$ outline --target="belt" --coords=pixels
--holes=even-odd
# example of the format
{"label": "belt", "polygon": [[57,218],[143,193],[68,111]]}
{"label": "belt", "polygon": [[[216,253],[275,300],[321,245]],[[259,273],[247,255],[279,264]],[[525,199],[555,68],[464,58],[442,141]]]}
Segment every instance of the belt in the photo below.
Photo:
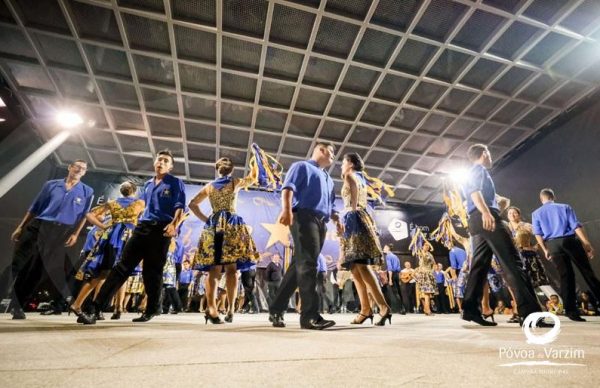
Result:
{"label": "belt", "polygon": [[574,234],[570,235],[557,237],[554,237],[546,239],[545,241],[549,241],[561,239],[570,238],[574,238],[577,236]]}
{"label": "belt", "polygon": [[166,221],[148,220],[139,221],[141,222],[139,223],[143,225],[156,226],[165,226],[170,223],[170,221]]}
{"label": "belt", "polygon": [[58,226],[71,227],[74,225],[70,225],[62,223],[56,221],[52,221],[40,219],[37,219],[41,222],[47,223],[48,224]]}
{"label": "belt", "polygon": [[295,213],[305,213],[314,217],[318,220],[318,221],[323,222],[327,221],[330,217],[319,212],[315,211],[311,209],[297,208],[299,209],[293,209],[292,212]]}

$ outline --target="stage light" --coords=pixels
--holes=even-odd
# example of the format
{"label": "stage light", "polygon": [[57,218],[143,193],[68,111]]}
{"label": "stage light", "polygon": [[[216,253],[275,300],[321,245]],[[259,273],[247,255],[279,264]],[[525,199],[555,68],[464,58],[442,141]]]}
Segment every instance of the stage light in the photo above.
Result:
{"label": "stage light", "polygon": [[3,118],[0,118],[0,122],[3,122],[7,120]]}
{"label": "stage light", "polygon": [[462,168],[464,169],[460,169],[454,170],[448,173],[448,177],[452,180],[457,183],[463,183],[467,181],[469,177],[469,170]]}
{"label": "stage light", "polygon": [[66,128],[74,128],[80,126],[84,122],[82,117],[78,114],[74,112],[68,111],[59,111],[56,116],[56,121],[61,127]]}

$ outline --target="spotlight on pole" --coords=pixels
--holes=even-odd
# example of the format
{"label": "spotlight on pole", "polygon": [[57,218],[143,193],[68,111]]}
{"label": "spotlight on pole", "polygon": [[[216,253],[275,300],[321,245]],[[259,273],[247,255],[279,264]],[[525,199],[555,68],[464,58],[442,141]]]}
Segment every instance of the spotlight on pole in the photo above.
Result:
{"label": "spotlight on pole", "polygon": [[59,111],[56,116],[56,121],[59,126],[67,129],[74,128],[80,126],[83,122],[83,118],[78,114],[74,112],[70,111]]}

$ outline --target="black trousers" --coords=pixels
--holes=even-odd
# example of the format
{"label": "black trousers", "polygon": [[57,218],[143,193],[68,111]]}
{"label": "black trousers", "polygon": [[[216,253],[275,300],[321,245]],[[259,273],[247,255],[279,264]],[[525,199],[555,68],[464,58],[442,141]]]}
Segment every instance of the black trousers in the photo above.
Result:
{"label": "black trousers", "polygon": [[403,306],[406,312],[414,312],[414,310],[416,303],[415,283],[401,283],[402,294],[401,292]]}
{"label": "black trousers", "polygon": [[547,246],[553,262],[558,270],[560,277],[560,291],[566,313],[577,313],[576,296],[576,281],[572,263],[578,268],[589,287],[596,300],[600,302],[600,282],[594,273],[586,253],[580,240],[573,236],[559,238],[546,241]]}
{"label": "black trousers", "polygon": [[390,293],[396,297],[399,303],[399,305],[400,311],[405,310],[405,307],[403,302],[399,272],[392,272],[391,282],[390,289]]}
{"label": "black trousers", "polygon": [[[73,226],[35,219],[34,218],[25,228],[15,248],[11,265],[11,272],[13,279],[13,307],[23,307],[41,283],[48,279],[52,287],[49,291],[55,302],[62,301],[71,294],[67,286],[65,267],[66,249],[64,244],[73,230]],[[60,309],[59,303],[55,303],[55,309]]]}
{"label": "black trousers", "polygon": [[175,312],[176,311],[179,312],[183,310],[182,300],[181,302],[177,289],[174,287],[170,286],[168,287],[164,287],[164,296],[163,300],[162,309],[163,313],[168,313],[171,306]]}
{"label": "black trousers", "polygon": [[438,295],[436,296],[436,300],[437,312],[440,313],[449,313],[450,311],[448,295],[446,293],[446,288],[443,283],[436,283],[436,284],[438,291]]}
{"label": "black trousers", "polygon": [[318,318],[319,299],[316,288],[317,276],[317,261],[325,240],[326,224],[324,219],[309,211],[300,210],[294,213],[294,222],[291,226],[291,233],[293,238],[294,248],[293,257],[276,295],[270,306],[270,312],[280,314],[285,313],[289,300],[298,287],[302,304],[301,321],[305,321]]}
{"label": "black trousers", "polygon": [[118,265],[112,269],[95,299],[96,308],[105,309],[115,293],[127,279],[139,263],[143,259],[143,268],[142,272],[145,291],[148,297],[146,310],[146,314],[155,314],[160,312],[160,299],[163,269],[166,261],[168,248],[171,238],[163,236],[163,230],[167,224],[166,222],[153,222],[143,221],[136,228],[123,249],[122,258]]}
{"label": "black trousers", "polygon": [[318,304],[319,308],[318,307],[319,312],[322,312],[329,308],[326,306],[328,298],[327,298],[325,285],[326,281],[326,272],[317,272],[317,279],[316,283],[317,291],[319,302]]}
{"label": "black trousers", "polygon": [[267,286],[267,296],[266,294],[268,304],[271,305],[275,299],[276,296],[282,281],[281,279],[273,281],[268,281],[266,282]]}
{"label": "black trousers", "polygon": [[465,288],[463,306],[464,311],[470,314],[479,314],[480,301],[483,293],[484,284],[487,280],[487,274],[490,268],[493,254],[497,257],[504,272],[503,277],[514,292],[519,313],[523,318],[534,312],[540,312],[541,308],[535,294],[531,281],[523,270],[523,265],[519,254],[514,244],[511,233],[503,222],[497,210],[491,209],[496,225],[494,231],[488,231],[483,229],[481,214],[477,209],[469,215],[469,232],[471,236],[473,248],[473,254],[469,278]]}
{"label": "black trousers", "polygon": [[248,310],[251,308],[253,311],[258,312],[258,307],[256,295],[254,294],[256,274],[256,270],[252,269],[247,271],[241,272],[241,279],[242,285],[244,289],[244,303],[242,308]]}
{"label": "black trousers", "polygon": [[184,309],[187,307],[189,290],[190,283],[179,283],[178,289],[177,290],[179,297],[179,298]]}

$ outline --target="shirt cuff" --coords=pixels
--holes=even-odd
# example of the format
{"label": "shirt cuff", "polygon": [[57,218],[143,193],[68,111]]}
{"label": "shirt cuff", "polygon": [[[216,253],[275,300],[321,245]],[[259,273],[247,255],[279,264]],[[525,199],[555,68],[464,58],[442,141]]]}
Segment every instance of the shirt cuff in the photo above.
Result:
{"label": "shirt cuff", "polygon": [[281,190],[288,189],[294,192],[295,193],[297,192],[296,185],[294,183],[288,182],[286,183],[284,183],[284,185]]}

